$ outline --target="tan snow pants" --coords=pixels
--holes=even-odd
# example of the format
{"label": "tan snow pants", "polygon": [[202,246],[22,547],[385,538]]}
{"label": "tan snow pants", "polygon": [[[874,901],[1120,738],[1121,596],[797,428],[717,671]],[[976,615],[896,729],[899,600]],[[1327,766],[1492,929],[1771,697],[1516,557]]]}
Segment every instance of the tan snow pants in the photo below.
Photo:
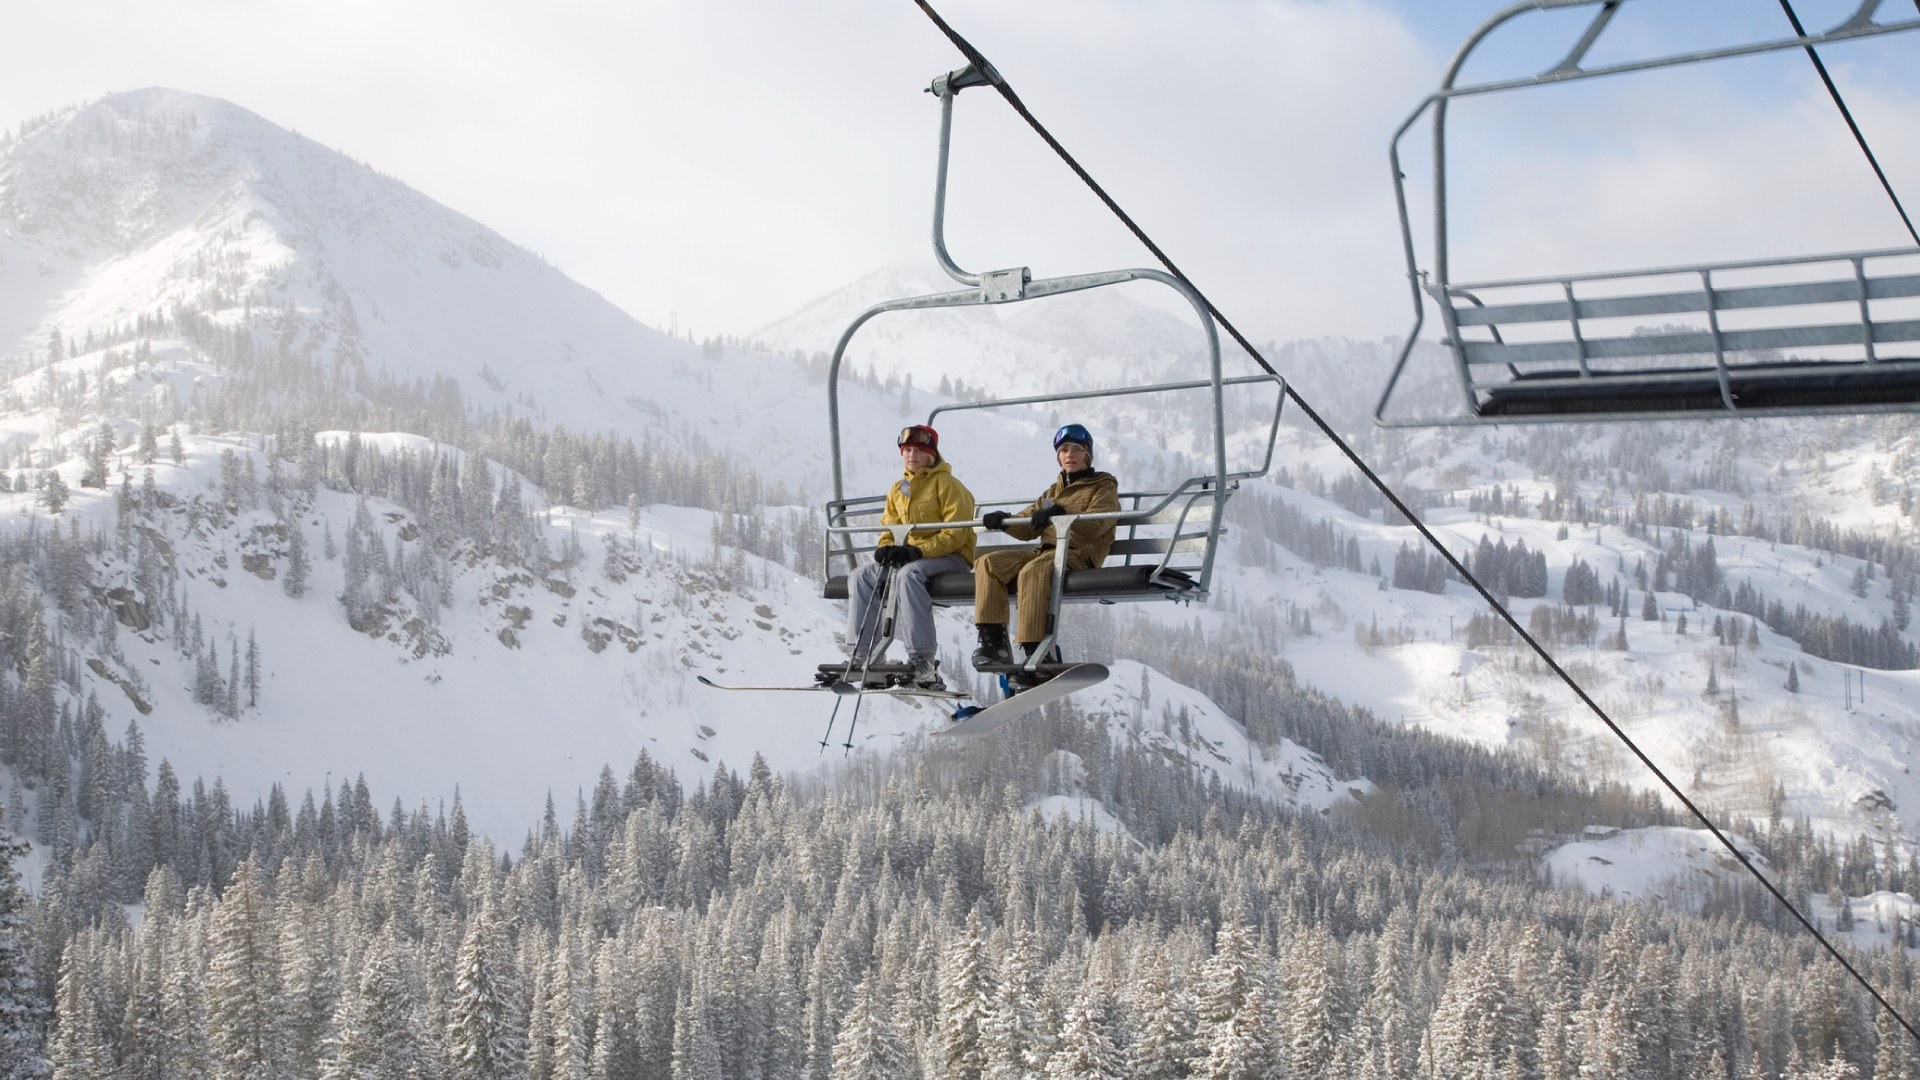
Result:
{"label": "tan snow pants", "polygon": [[[1044,548],[993,551],[980,556],[975,562],[975,624],[1006,624],[1009,617],[1009,583],[1016,579],[1019,615],[1013,641],[1030,645],[1045,639],[1053,576],[1055,549],[1050,545]],[[1069,547],[1066,565],[1069,571],[1091,568],[1085,556]]]}

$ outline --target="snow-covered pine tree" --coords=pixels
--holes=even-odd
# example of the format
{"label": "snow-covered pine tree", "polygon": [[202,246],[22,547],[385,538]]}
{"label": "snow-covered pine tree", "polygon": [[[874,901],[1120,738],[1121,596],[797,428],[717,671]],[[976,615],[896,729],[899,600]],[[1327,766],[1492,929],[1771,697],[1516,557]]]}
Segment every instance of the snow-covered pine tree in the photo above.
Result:
{"label": "snow-covered pine tree", "polygon": [[589,1080],[619,1080],[640,1075],[644,1067],[634,1029],[638,1006],[628,949],[617,938],[602,938],[596,953],[593,968],[593,1048],[588,1071]]}
{"label": "snow-covered pine tree", "polygon": [[1225,1021],[1214,1025],[1207,1035],[1208,1052],[1192,1074],[1201,1080],[1256,1080],[1282,1074],[1282,1061],[1277,1049],[1265,984],[1256,982],[1248,987],[1235,1013]]}
{"label": "snow-covered pine tree", "polygon": [[242,690],[242,676],[240,651],[236,641],[230,637],[230,670],[224,693],[220,705],[222,713],[230,718],[238,716]]}
{"label": "snow-covered pine tree", "polygon": [[168,883],[169,868],[157,867],[152,873],[161,877],[149,885],[148,908],[135,945],[126,1002],[121,1024],[121,1054],[125,1076],[143,1078],[179,1075],[170,1071],[169,1025],[165,1007],[166,946],[174,930]]}
{"label": "snow-covered pine tree", "polygon": [[420,994],[406,967],[406,946],[395,937],[393,923],[376,938],[362,962],[360,973],[352,988],[343,995],[334,1019],[333,1053],[322,1062],[321,1076],[329,1080],[406,1080],[437,1072],[418,1013]]}
{"label": "snow-covered pine tree", "polygon": [[113,1066],[112,1051],[105,1043],[100,1023],[98,990],[93,984],[98,968],[84,957],[84,940],[76,938],[68,943],[61,960],[54,1004],[54,1035],[50,1049],[52,1080],[90,1080],[110,1074]]}
{"label": "snow-covered pine tree", "polygon": [[970,911],[962,934],[943,951],[939,981],[941,1060],[945,1076],[958,1080],[981,1080],[988,1060],[983,1028],[989,1024],[997,992],[987,962],[984,939],[978,911]]}
{"label": "snow-covered pine tree", "polygon": [[1059,1047],[1047,1061],[1044,1075],[1050,1080],[1120,1080],[1123,1075],[1121,1055],[1115,1046],[1108,1019],[1111,1002],[1107,987],[1102,979],[1089,977],[1066,1012],[1059,1036]]}
{"label": "snow-covered pine tree", "polygon": [[38,500],[50,514],[57,516],[61,514],[71,497],[70,489],[56,469],[49,469],[44,474],[45,480]]}
{"label": "snow-covered pine tree", "polygon": [[214,911],[211,930],[212,953],[206,977],[207,1038],[212,1054],[215,1080],[273,1080],[281,1074],[285,1041],[279,1029],[282,1013],[274,909],[258,879],[256,865],[249,859],[240,863]]}
{"label": "snow-covered pine tree", "polygon": [[[19,869],[12,864],[30,849],[13,837],[14,820],[0,821],[9,831],[0,833],[0,1078],[12,1079],[46,1075],[46,1059],[40,1058],[40,1035],[46,1019],[46,1001],[36,985],[27,912],[31,901],[19,882]],[[19,781],[9,785],[19,793]]]}
{"label": "snow-covered pine tree", "polygon": [[287,522],[288,538],[288,560],[286,569],[282,577],[282,590],[288,597],[297,599],[303,596],[311,569],[304,538],[304,528],[297,515]]}
{"label": "snow-covered pine tree", "polygon": [[245,673],[246,695],[246,703],[248,707],[258,707],[259,698],[261,671],[261,657],[254,629],[250,626],[246,652]]}
{"label": "snow-covered pine tree", "polygon": [[1336,997],[1338,990],[1331,967],[1335,947],[1322,924],[1304,928],[1293,938],[1286,967],[1287,989],[1284,1018],[1288,1075],[1295,1080],[1318,1080],[1326,1075],[1341,1018]]}
{"label": "snow-covered pine tree", "polygon": [[342,992],[341,974],[326,924],[327,909],[321,895],[327,880],[327,869],[317,851],[298,868],[290,858],[281,876],[288,879],[288,888],[279,890],[282,917],[279,947],[282,976],[282,1001],[289,1068],[295,1076],[317,1076],[335,1008]]}
{"label": "snow-covered pine tree", "polygon": [[551,1080],[585,1080],[589,1057],[585,1027],[585,996],[583,992],[584,975],[574,945],[571,925],[563,925],[552,956],[552,965],[548,983],[549,1002],[548,1010],[553,1032],[553,1050]]}
{"label": "snow-covered pine tree", "polygon": [[837,1080],[890,1080],[911,1074],[911,1059],[907,1047],[889,1018],[885,990],[873,987],[876,980],[871,974],[855,988],[853,1007],[842,1020],[832,1054],[832,1076]]}
{"label": "snow-covered pine tree", "polygon": [[1201,1055],[1194,1044],[1196,1021],[1192,996],[1171,978],[1167,956],[1143,957],[1131,986],[1133,1037],[1131,1051],[1130,1080],[1177,1080],[1186,1075],[1189,1060]]}
{"label": "snow-covered pine tree", "polygon": [[1201,1039],[1210,1043],[1215,1035],[1211,1029],[1230,1022],[1240,1012],[1245,996],[1252,987],[1261,983],[1263,973],[1256,969],[1259,959],[1251,928],[1230,915],[1216,935],[1214,951],[1201,968],[1196,1006],[1197,1015],[1202,1026]]}
{"label": "snow-covered pine tree", "polygon": [[720,1055],[715,1036],[708,1022],[706,993],[697,973],[688,988],[684,990],[674,1012],[673,1033],[672,1080],[722,1080]]}
{"label": "snow-covered pine tree", "polygon": [[1044,1065],[1052,1051],[1052,1040],[1040,1018],[1041,993],[1036,968],[1035,944],[1032,932],[1023,926],[1012,932],[998,968],[998,987],[991,1013],[984,1022],[983,1035],[987,1056],[986,1080],[1023,1080],[1036,1074]]}
{"label": "snow-covered pine tree", "polygon": [[1436,1075],[1496,1075],[1511,1048],[1509,1005],[1511,987],[1497,959],[1493,942],[1482,942],[1469,953],[1457,954],[1429,1026],[1429,1037],[1423,1047],[1423,1070]]}

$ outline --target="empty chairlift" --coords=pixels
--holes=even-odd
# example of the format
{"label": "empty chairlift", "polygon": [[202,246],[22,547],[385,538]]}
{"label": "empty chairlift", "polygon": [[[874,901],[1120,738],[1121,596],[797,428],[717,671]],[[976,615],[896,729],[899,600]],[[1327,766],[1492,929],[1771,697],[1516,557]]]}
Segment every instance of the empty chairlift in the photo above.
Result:
{"label": "empty chairlift", "polygon": [[[1209,392],[1211,470],[1157,490],[1122,491],[1120,513],[1055,519],[1063,548],[1071,521],[1112,517],[1118,524],[1115,542],[1105,566],[1069,572],[1058,557],[1048,625],[1057,626],[1060,604],[1204,599],[1209,591],[1226,503],[1243,479],[1264,475],[1270,466],[1284,401],[1284,382],[1276,375],[1224,378],[1217,329],[1203,299],[1179,279],[1158,270],[1137,268],[1035,280],[1027,267],[974,273],[961,269],[946,252],[943,229],[949,145],[955,95],[964,87],[985,85],[993,76],[969,67],[938,77],[930,88],[942,107],[932,229],[933,251],[942,269],[965,288],[955,291],[886,301],[861,312],[842,334],[833,352],[827,380],[834,498],[826,506],[826,597],[846,599],[848,574],[859,557],[875,551],[885,494],[849,496],[845,489],[838,376],[849,343],[863,326],[880,315],[944,308],[1015,303],[1135,281],[1154,281],[1175,290],[1193,309],[1206,338],[1208,367],[1203,377],[1191,381],[946,404],[929,413],[929,425],[945,413],[1113,397]],[[1229,466],[1224,403],[1225,388],[1261,382],[1278,390],[1261,462],[1237,471]],[[928,585],[937,605],[972,605],[975,588],[971,572],[933,576]],[[1033,493],[1013,493],[1019,498],[996,498],[976,490],[982,508],[1024,506]],[[890,526],[898,537],[932,522]],[[1054,643],[1052,633],[1035,652],[1036,661]]]}
{"label": "empty chairlift", "polygon": [[[1453,281],[1449,271],[1446,118],[1452,99],[1787,49],[1800,49],[1919,29],[1920,18],[1875,21],[1882,0],[1864,0],[1848,20],[1823,33],[1588,68],[1580,66],[1623,0],[1525,0],[1483,22],[1457,51],[1441,83],[1394,134],[1391,159],[1415,317],[1374,415],[1383,426],[1850,413],[1920,410],[1920,308],[1899,301],[1920,296],[1920,247],[1902,247],[1822,255],[1468,282]],[[1529,11],[1588,6],[1599,8],[1568,56],[1536,76],[1456,86],[1464,62],[1494,29]],[[1432,301],[1459,386],[1462,412],[1435,418],[1386,415]],[[1434,236],[1431,269],[1419,268],[1400,159],[1400,141],[1423,116],[1431,116]]]}

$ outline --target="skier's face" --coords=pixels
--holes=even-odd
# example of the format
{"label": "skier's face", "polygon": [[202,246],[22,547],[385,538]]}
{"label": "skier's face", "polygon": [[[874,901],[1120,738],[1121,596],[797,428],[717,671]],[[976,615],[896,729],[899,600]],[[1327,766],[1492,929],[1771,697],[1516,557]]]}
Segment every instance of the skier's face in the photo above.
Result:
{"label": "skier's face", "polygon": [[904,467],[909,471],[919,471],[931,467],[935,460],[935,455],[925,447],[911,444],[899,447]]}
{"label": "skier's face", "polygon": [[1057,459],[1062,470],[1068,472],[1079,472],[1088,467],[1091,457],[1089,449],[1079,443],[1067,442],[1061,444],[1057,451]]}

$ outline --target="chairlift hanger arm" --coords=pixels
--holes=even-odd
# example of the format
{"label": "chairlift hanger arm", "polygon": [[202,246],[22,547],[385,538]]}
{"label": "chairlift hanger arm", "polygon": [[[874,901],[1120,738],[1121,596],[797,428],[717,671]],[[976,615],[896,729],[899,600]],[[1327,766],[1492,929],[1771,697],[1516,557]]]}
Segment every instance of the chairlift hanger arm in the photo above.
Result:
{"label": "chairlift hanger arm", "polygon": [[[1005,406],[1020,406],[1074,400],[1083,400],[1193,389],[1205,389],[1214,386],[1210,381],[1196,380],[1186,382],[1170,383],[1004,399],[989,399],[971,402],[958,402],[939,406],[930,411],[927,422],[930,427],[939,415],[946,412],[989,409]],[[1229,480],[1263,476],[1270,469],[1287,393],[1287,381],[1276,373],[1221,379],[1220,387],[1265,383],[1275,384],[1280,391],[1269,433],[1261,466],[1255,470],[1226,474]]]}
{"label": "chairlift hanger arm", "polygon": [[[1415,117],[1429,105],[1447,99],[1568,81],[1828,44],[1920,29],[1920,17],[1885,23],[1874,23],[1873,17],[1883,0],[1865,0],[1850,18],[1826,32],[1691,52],[1589,68],[1578,66],[1623,0],[1521,0],[1489,18],[1477,28],[1455,54],[1439,87],[1415,112]],[[1529,11],[1561,9],[1601,4],[1602,9],[1579,42],[1561,62],[1533,76],[1458,86],[1453,84],[1469,55],[1495,28]]]}
{"label": "chairlift hanger arm", "polygon": [[[889,312],[970,306],[982,306],[1002,302],[988,297],[985,287],[885,301],[866,309],[850,323],[837,342],[827,377],[835,501],[845,500],[841,449],[838,376],[848,345],[857,331],[872,318]],[[1162,282],[1181,294],[1196,310],[1207,339],[1211,366],[1211,378],[1193,385],[1216,389],[1216,412],[1219,408],[1218,388],[1226,384],[1222,377],[1217,329],[1207,313],[1206,302],[1181,280],[1154,268],[1139,268],[1028,281],[1019,300],[1074,292],[1135,280]],[[1224,433],[1220,433],[1220,470],[1224,472]],[[1269,376],[1261,376],[1255,381],[1269,381]]]}
{"label": "chairlift hanger arm", "polygon": [[[944,219],[954,96],[967,86],[992,84],[1007,92],[1004,82],[983,59],[965,68],[940,76],[929,89],[940,99],[942,110],[931,235],[936,259],[948,275],[969,288],[964,290],[884,302],[867,309],[854,319],[836,344],[827,378],[834,499],[829,505],[829,542],[834,538],[833,526],[844,526],[846,501],[838,377],[851,337],[870,319],[886,312],[1016,302],[1134,281],[1156,281],[1178,292],[1194,310],[1206,338],[1210,378],[1194,385],[1212,389],[1214,470],[1215,532],[1225,503],[1228,479],[1224,422],[1223,377],[1218,331],[1210,304],[1183,277],[1156,269],[1138,268],[1034,280],[1028,267],[973,273],[958,267],[945,248]],[[829,551],[827,558],[855,553],[850,537],[842,532],[838,552]],[[1280,420],[1277,409],[1266,457],[1270,461]],[[1201,581],[1209,579],[1214,552],[1209,544]]]}

